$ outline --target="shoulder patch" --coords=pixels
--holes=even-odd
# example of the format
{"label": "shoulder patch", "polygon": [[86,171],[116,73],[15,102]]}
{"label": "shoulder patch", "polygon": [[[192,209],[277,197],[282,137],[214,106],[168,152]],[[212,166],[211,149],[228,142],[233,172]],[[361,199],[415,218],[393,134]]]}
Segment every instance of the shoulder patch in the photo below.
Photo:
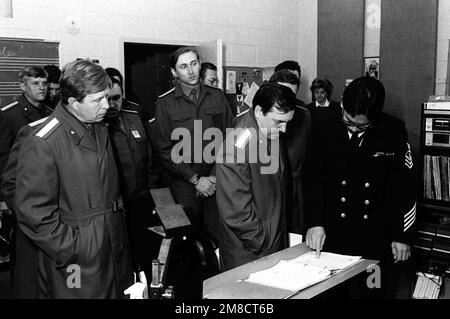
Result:
{"label": "shoulder patch", "polygon": [[247,110],[240,113],[235,116],[238,117],[239,117],[249,112],[250,108],[248,109]]}
{"label": "shoulder patch", "polygon": [[247,128],[241,133],[237,136],[237,140],[236,141],[235,146],[241,149],[245,146],[251,137],[252,136],[251,131]]}
{"label": "shoulder patch", "polygon": [[1,108],[1,112],[2,110],[3,112],[18,104],[18,101],[14,101],[16,102],[13,102]]}
{"label": "shoulder patch", "polygon": [[47,117],[41,119],[28,124],[30,127],[34,127],[44,122],[49,118]]}
{"label": "shoulder patch", "polygon": [[174,90],[175,92],[175,87],[173,87],[173,88],[159,96],[157,97],[160,98],[161,98],[173,92]]}
{"label": "shoulder patch", "polygon": [[140,106],[138,103],[128,100],[127,101],[128,103],[134,106]]}
{"label": "shoulder patch", "polygon": [[155,117],[151,119],[147,122],[151,123],[154,122],[156,118]]}
{"label": "shoulder patch", "polygon": [[53,132],[60,124],[59,120],[56,118],[54,118],[50,121],[38,131],[35,135],[41,138],[43,138],[45,139],[53,133]]}
{"label": "shoulder patch", "polygon": [[128,113],[139,114],[137,111],[132,110],[122,109],[121,111]]}

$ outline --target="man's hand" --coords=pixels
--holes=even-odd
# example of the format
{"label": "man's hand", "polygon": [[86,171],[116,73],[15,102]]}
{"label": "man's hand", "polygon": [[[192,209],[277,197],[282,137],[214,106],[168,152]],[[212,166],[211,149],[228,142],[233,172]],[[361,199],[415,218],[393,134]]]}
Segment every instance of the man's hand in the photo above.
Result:
{"label": "man's hand", "polygon": [[404,261],[408,260],[411,254],[411,247],[408,245],[403,243],[397,242],[392,242],[391,247],[394,260],[394,264],[400,261]]}
{"label": "man's hand", "polygon": [[206,197],[213,195],[215,192],[215,184],[211,182],[210,177],[200,177],[198,184],[195,187],[197,191],[201,193],[201,195],[205,196]]}
{"label": "man's hand", "polygon": [[321,226],[317,226],[309,229],[308,230],[306,236],[306,245],[317,252],[317,256],[319,256],[325,241],[326,235],[324,228]]}

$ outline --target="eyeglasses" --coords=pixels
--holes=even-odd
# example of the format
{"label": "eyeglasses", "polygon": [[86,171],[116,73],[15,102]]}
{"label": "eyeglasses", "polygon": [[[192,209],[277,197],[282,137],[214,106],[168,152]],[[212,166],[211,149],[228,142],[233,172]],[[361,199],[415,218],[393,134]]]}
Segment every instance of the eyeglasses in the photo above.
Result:
{"label": "eyeglasses", "polygon": [[[345,114],[344,110],[342,110],[342,112],[343,118],[342,116],[342,121],[347,128],[354,132],[363,132],[370,128],[372,125],[372,123],[370,121],[366,123],[357,123],[353,121]],[[356,128],[353,130],[349,129],[351,128]]]}

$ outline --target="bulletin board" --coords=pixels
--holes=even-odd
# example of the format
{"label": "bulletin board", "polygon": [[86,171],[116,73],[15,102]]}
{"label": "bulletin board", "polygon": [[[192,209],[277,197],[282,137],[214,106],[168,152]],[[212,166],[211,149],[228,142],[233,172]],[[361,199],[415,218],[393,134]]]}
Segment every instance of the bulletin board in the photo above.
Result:
{"label": "bulletin board", "polygon": [[[249,96],[247,100],[247,93],[251,94],[253,83],[259,87],[260,87],[267,78],[268,70],[273,68],[252,67],[236,66],[225,66],[223,72],[224,84],[223,90],[232,110],[234,116],[249,109],[249,104],[251,100]],[[239,85],[243,94],[239,94]],[[254,85],[253,88],[257,88]]]}
{"label": "bulletin board", "polygon": [[22,93],[18,81],[18,74],[23,67],[30,66],[37,66],[54,65],[59,66],[59,42],[50,42],[42,40],[6,38],[0,38],[0,105],[4,105],[14,101],[15,97]]}

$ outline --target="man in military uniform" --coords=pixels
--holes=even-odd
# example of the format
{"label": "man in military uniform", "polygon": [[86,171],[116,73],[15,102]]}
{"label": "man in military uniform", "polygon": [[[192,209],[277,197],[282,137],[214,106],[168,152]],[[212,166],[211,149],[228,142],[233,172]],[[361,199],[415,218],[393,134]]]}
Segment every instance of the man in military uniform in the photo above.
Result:
{"label": "man in military uniform", "polygon": [[109,107],[105,120],[108,124],[109,135],[111,139],[119,174],[121,185],[121,194],[124,196],[137,193],[155,187],[151,184],[152,179],[149,175],[151,171],[152,159],[152,150],[146,126],[138,111],[132,110],[132,106],[124,107],[129,104],[123,97],[123,92],[119,82],[116,78],[111,78],[112,86],[108,96]]}
{"label": "man in military uniform", "polygon": [[21,127],[38,120],[49,115],[53,110],[45,105],[44,102],[47,92],[47,80],[48,74],[43,68],[35,66],[30,66],[24,68],[19,74],[19,80],[21,89],[24,93],[16,99],[16,101],[2,107],[1,110],[4,114],[12,130],[14,138]]}
{"label": "man in military uniform", "polygon": [[46,105],[52,109],[54,109],[60,101],[61,98],[60,93],[60,86],[59,81],[61,74],[61,70],[55,65],[45,65],[44,68],[48,74],[48,87],[47,94],[45,102]]}
{"label": "man in military uniform", "polygon": [[[292,191],[288,193],[287,209],[288,231],[294,233],[303,235],[305,231],[302,184],[303,166],[305,158],[306,144],[309,136],[311,121],[310,112],[305,108],[296,104],[294,115],[292,120],[287,123],[286,133],[282,137],[288,156],[288,162],[291,174],[288,183],[288,188]],[[287,70],[281,70],[274,73],[270,78],[269,82],[277,83],[286,86],[291,89],[294,94],[297,93],[300,82],[296,75],[292,72]]]}
{"label": "man in military uniform", "polygon": [[[102,121],[109,107],[107,99],[111,83],[103,67],[86,60],[80,60],[68,64],[63,69],[60,83],[62,99],[51,116],[43,123],[37,126],[23,142],[18,157],[15,198],[16,211],[19,227],[38,246],[37,285],[36,298],[123,298],[125,289],[132,285],[132,271],[122,206],[120,199],[119,180],[106,125]],[[21,248],[17,246],[17,254],[22,254]]]}
{"label": "man in military uniform", "polygon": [[360,256],[381,261],[381,289],[373,289],[373,293],[387,296],[392,292],[388,290],[387,283],[394,283],[398,276],[392,276],[395,270],[393,263],[401,264],[410,258],[411,244],[415,234],[416,206],[416,180],[412,158],[404,123],[382,112],[386,92],[381,82],[371,77],[361,77],[350,83],[343,93],[343,110],[341,118],[330,112],[317,112],[311,115],[321,117],[317,121],[313,118],[313,126],[311,150],[308,154],[308,184],[304,187],[306,210],[309,227],[305,242],[319,253],[322,249],[333,252]]}
{"label": "man in military uniform", "polygon": [[[219,245],[221,269],[225,271],[276,252],[287,247],[286,202],[286,179],[289,172],[286,168],[286,156],[283,148],[279,144],[280,133],[286,131],[286,124],[292,119],[296,102],[293,92],[287,87],[274,83],[268,83],[261,86],[253,100],[253,108],[239,117],[233,133],[229,133],[218,154],[216,167],[217,175],[217,204],[219,208],[220,222]],[[268,155],[269,162],[262,154]]]}
{"label": "man in military uniform", "polygon": [[[200,63],[198,54],[195,48],[183,47],[173,53],[170,58],[171,73],[178,79],[175,87],[159,98],[156,109],[157,144],[163,165],[171,173],[170,187],[176,200],[182,205],[191,209],[186,212],[194,228],[212,236],[217,233],[217,209],[215,205],[215,187],[216,182],[214,164],[206,162],[202,155],[204,148],[211,141],[203,140],[203,133],[209,128],[219,128],[224,136],[226,128],[232,125],[232,114],[228,103],[222,92],[218,89],[206,86],[199,82]],[[178,141],[172,140],[171,136],[173,131],[182,128],[189,130],[190,134],[191,153],[182,155],[189,160],[177,163],[171,154],[174,146]],[[195,141],[196,137],[200,137],[201,141]]]}

